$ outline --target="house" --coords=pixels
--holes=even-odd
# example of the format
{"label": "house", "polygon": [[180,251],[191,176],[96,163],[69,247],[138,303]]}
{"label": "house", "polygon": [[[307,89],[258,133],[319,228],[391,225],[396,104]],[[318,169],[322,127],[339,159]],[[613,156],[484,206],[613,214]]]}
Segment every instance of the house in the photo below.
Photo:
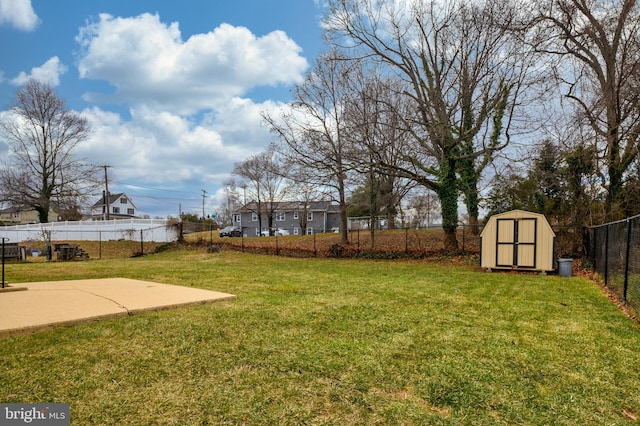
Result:
{"label": "house", "polygon": [[[340,224],[339,206],[327,201],[317,201],[307,202],[285,201],[287,202],[261,203],[258,213],[258,202],[250,202],[234,211],[232,215],[232,225],[241,227],[245,236],[256,236],[269,233],[269,212],[272,212],[272,234],[276,229],[286,234],[295,235],[303,235],[338,231]],[[258,219],[258,214],[262,216],[262,224]]]}
{"label": "house", "polygon": [[[15,225],[35,223],[39,223],[40,221],[38,212],[34,209],[15,207],[8,207],[10,208],[0,209],[0,224],[9,225]],[[58,220],[58,214],[53,211],[49,211],[48,222],[53,222]]]}
{"label": "house", "polygon": [[91,208],[91,212],[90,214],[92,218],[101,220],[114,219],[127,219],[134,218],[136,214],[136,207],[131,199],[124,193],[110,194],[107,198],[103,190],[103,196]]}

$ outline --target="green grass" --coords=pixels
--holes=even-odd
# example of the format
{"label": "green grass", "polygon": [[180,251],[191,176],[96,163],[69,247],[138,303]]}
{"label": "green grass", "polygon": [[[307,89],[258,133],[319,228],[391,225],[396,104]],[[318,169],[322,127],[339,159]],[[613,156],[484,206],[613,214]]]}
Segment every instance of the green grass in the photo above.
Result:
{"label": "green grass", "polygon": [[470,265],[420,262],[282,258],[238,253],[207,254],[195,250],[164,253],[141,258],[67,263],[24,263],[7,265],[7,279],[11,282],[119,276],[228,292],[239,296],[233,301],[142,314],[0,340],[0,402],[62,402],[71,404],[72,424],[169,424],[245,424],[410,425],[631,424],[640,413],[640,327],[611,304],[595,284],[580,278],[480,272]]}

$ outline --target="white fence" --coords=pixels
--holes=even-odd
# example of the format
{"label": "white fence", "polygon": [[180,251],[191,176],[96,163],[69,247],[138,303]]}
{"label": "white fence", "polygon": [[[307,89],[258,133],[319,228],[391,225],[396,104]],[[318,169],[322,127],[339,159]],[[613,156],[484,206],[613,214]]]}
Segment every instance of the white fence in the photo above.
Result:
{"label": "white fence", "polygon": [[120,240],[156,242],[170,242],[178,240],[180,231],[177,226],[171,226],[165,219],[126,219],[128,220],[80,221],[54,222],[0,227],[0,237],[8,238],[10,242],[20,242],[42,240],[50,233],[50,241],[97,241]]}

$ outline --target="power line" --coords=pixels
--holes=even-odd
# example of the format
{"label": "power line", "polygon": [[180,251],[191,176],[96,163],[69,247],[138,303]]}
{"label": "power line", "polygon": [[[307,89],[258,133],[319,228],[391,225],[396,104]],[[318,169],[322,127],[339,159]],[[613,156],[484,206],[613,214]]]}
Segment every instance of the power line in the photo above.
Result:
{"label": "power line", "polygon": [[115,183],[120,184],[118,185],[123,185],[127,186],[140,188],[166,192],[185,193],[185,191],[179,190],[173,190],[169,189],[157,188],[146,186],[135,184],[125,183],[127,182],[116,181]]}

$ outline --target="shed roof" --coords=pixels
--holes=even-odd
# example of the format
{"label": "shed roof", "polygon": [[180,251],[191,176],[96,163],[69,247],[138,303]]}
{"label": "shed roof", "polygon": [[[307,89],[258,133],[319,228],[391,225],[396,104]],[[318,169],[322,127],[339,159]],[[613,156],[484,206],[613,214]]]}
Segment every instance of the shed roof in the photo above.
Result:
{"label": "shed roof", "polygon": [[[555,233],[551,227],[545,215],[544,214],[527,211],[519,209],[513,210],[497,214],[491,216],[487,224],[491,221],[503,218],[517,219],[528,218],[532,218],[532,217],[544,219],[539,222],[542,226],[546,227],[551,234],[555,237]],[[482,237],[491,228],[485,225],[480,235]]]}

